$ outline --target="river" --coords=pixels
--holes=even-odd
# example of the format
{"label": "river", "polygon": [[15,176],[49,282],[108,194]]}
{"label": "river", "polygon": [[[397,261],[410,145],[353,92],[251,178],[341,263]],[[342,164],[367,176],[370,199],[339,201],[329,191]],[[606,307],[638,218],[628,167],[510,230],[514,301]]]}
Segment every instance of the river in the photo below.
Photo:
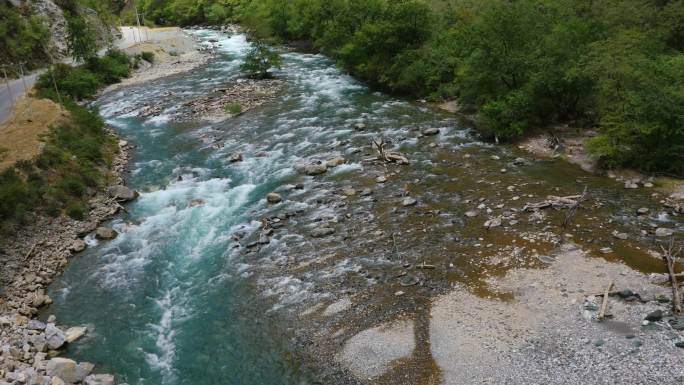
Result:
{"label": "river", "polygon": [[[378,130],[395,144],[411,156],[410,172],[400,168],[395,176],[413,186],[405,188],[430,206],[430,214],[408,215],[401,206],[394,220],[371,229],[358,230],[361,239],[404,226],[424,230],[409,233],[384,248],[405,256],[418,251],[435,256],[428,262],[442,266],[441,253],[453,252],[460,256],[445,264],[454,269],[430,282],[467,282],[474,292],[482,293],[481,272],[466,256],[479,254],[482,249],[509,246],[511,234],[489,238],[480,225],[468,226],[459,214],[481,197],[520,197],[534,201],[550,192],[559,195],[577,194],[585,184],[602,204],[576,221],[585,231],[576,236],[596,251],[609,243],[622,259],[630,266],[646,272],[662,270],[661,262],[645,255],[645,251],[631,243],[614,244],[610,234],[616,228],[636,234],[639,227],[651,224],[672,226],[673,218],[655,213],[646,225],[637,223],[632,215],[641,203],[650,199],[646,190],[626,195],[620,184],[590,175],[562,161],[531,162],[525,168],[510,164],[521,155],[515,148],[497,147],[474,140],[471,131],[455,117],[424,104],[398,99],[373,91],[335,67],[334,62],[320,55],[287,52],[277,76],[287,81],[282,98],[223,123],[178,122],[171,119],[183,103],[239,77],[239,63],[248,44],[243,34],[229,35],[204,30],[191,32],[203,39],[217,38],[220,44],[217,57],[199,69],[106,94],[94,103],[107,123],[116,129],[121,138],[135,145],[128,183],[142,195],[111,223],[121,233],[114,241],[100,242],[89,236],[89,249],[72,260],[65,273],[49,289],[54,302],[49,310],[63,324],[88,325],[88,337],[68,348],[67,356],[96,363],[98,371],[115,373],[118,379],[131,385],[286,384],[316,383],[316,374],[303,365],[294,350],[295,331],[288,315],[311,305],[363,287],[392,299],[396,289],[375,289],[390,279],[378,271],[394,258],[374,258],[376,250],[352,236],[311,249],[304,237],[273,237],[267,247],[246,256],[232,236],[237,230],[252,234],[261,226],[260,218],[274,213],[263,198],[273,190],[285,191],[289,208],[307,212],[295,227],[309,230],[324,221],[343,223],[342,206],[319,201],[337,185],[352,182],[359,189],[372,186],[377,166],[367,166],[357,153]],[[302,181],[295,165],[337,154],[352,159],[328,172],[321,183],[307,176],[303,193],[282,187]],[[301,276],[280,270],[285,260],[295,254],[300,263],[323,253],[339,253],[345,249],[354,250],[360,259],[345,258]],[[152,103],[164,105],[163,114],[150,118],[140,118],[135,107]],[[375,218],[394,214],[395,202],[369,202]],[[429,127],[440,128],[434,147],[412,134]],[[245,161],[230,164],[229,155],[240,151]],[[533,256],[551,249],[538,240]],[[369,127],[368,132],[355,132],[353,125],[362,122]],[[393,199],[404,183],[382,194]],[[515,232],[529,231],[537,225],[525,222]],[[448,288],[448,284],[433,284],[434,292]],[[343,279],[363,275],[363,282]],[[507,269],[506,264],[493,267],[494,272]],[[541,262],[526,260],[526,264],[537,267]]]}

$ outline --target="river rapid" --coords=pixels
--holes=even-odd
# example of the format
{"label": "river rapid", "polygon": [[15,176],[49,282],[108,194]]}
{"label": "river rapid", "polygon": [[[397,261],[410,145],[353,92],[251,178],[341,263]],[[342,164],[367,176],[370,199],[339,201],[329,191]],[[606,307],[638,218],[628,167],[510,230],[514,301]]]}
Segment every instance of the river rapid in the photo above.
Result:
{"label": "river rapid", "polygon": [[[455,117],[421,103],[414,103],[374,92],[335,67],[334,62],[318,54],[285,53],[283,68],[275,73],[286,82],[284,93],[277,100],[220,123],[179,122],[174,119],[182,104],[239,78],[239,66],[248,43],[242,34],[228,35],[209,30],[191,31],[200,40],[218,39],[217,56],[199,69],[106,94],[95,102],[102,116],[122,137],[134,146],[128,184],[142,193],[111,224],[120,234],[115,240],[102,243],[88,236],[89,249],[73,259],[64,274],[49,289],[55,303],[48,309],[62,324],[83,324],[90,328],[87,337],[68,348],[67,356],[96,363],[99,371],[115,373],[119,381],[132,385],[307,384],[318,383],[316,371],[303,364],[297,352],[297,314],[336,302],[342,312],[349,306],[338,299],[350,294],[363,294],[353,301],[373,298],[374,304],[356,317],[347,318],[364,324],[359,330],[395,316],[396,299],[400,288],[409,298],[427,298],[447,290],[455,281],[481,296],[491,296],[483,280],[485,274],[499,274],[513,266],[542,267],[555,241],[552,238],[574,229],[558,230],[562,212],[530,219],[518,209],[547,196],[580,194],[586,185],[591,193],[591,209],[577,215],[573,234],[569,235],[600,258],[624,261],[628,266],[645,272],[662,272],[662,261],[649,256],[649,232],[659,226],[682,228],[644,189],[626,194],[621,184],[586,173],[560,160],[535,161],[509,147],[497,147],[475,140],[470,130]],[[370,139],[381,135],[410,158],[411,166],[388,166],[363,161],[371,154]],[[300,165],[339,156],[347,160],[318,178],[300,175]],[[337,230],[333,237],[326,240],[311,239],[310,232],[325,225]],[[503,217],[502,229],[496,234],[482,228],[487,217]],[[283,208],[275,208],[264,200],[268,193],[278,191],[284,196]],[[518,259],[483,263],[484,256],[517,253]],[[255,244],[263,236],[263,217],[275,224],[276,233]],[[162,113],[151,117],[141,117],[142,106],[163,106]],[[438,266],[403,275],[397,271],[421,263]],[[652,208],[649,217],[640,219],[633,214],[642,205]],[[426,137],[419,134],[427,128],[439,128],[439,135]],[[417,206],[401,205],[406,196],[417,197]],[[244,162],[230,163],[230,154],[243,153]],[[626,241],[610,235],[616,230],[631,234]],[[388,175],[390,182],[381,185],[374,182],[378,175]],[[478,210],[476,220],[462,214],[469,210]],[[362,132],[353,128],[358,122],[368,127]],[[357,190],[339,193],[344,185]],[[601,253],[600,248],[611,247],[612,253]],[[421,306],[408,307],[419,315]]]}

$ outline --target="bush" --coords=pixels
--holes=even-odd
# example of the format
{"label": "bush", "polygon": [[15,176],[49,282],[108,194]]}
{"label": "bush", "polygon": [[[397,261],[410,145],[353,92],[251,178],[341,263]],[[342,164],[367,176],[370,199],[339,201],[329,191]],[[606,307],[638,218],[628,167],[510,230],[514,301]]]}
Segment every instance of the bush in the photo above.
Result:
{"label": "bush", "polygon": [[238,103],[229,103],[225,108],[226,111],[232,115],[239,115],[241,112],[242,114],[242,106]]}
{"label": "bush", "polygon": [[141,54],[141,58],[146,61],[150,63],[154,63],[154,53],[149,51],[143,51]]}
{"label": "bush", "polygon": [[255,79],[263,79],[272,77],[269,71],[272,68],[280,68],[282,63],[280,55],[261,40],[258,40],[252,43],[252,47],[247,50],[244,61],[240,68],[249,77]]}

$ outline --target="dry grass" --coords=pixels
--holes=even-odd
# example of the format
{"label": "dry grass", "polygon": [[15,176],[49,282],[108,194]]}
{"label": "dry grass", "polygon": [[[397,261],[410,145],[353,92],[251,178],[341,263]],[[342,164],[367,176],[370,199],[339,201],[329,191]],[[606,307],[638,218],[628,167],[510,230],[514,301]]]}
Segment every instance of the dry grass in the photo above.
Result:
{"label": "dry grass", "polygon": [[8,120],[0,126],[0,171],[7,169],[17,161],[34,159],[41,152],[43,145],[41,138],[43,134],[47,133],[50,127],[64,120],[67,116],[67,112],[56,103],[47,99],[36,99],[29,97],[22,97],[15,105]]}

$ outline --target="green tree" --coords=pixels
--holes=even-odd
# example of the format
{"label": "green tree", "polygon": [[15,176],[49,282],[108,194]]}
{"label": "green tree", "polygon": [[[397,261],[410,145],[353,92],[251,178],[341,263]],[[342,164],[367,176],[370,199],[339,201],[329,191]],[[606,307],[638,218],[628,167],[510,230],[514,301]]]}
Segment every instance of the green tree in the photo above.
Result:
{"label": "green tree", "polygon": [[240,68],[248,77],[256,79],[263,79],[273,77],[269,71],[272,68],[280,68],[282,63],[282,59],[278,53],[261,40],[258,40],[252,43],[252,47],[247,50],[244,61]]}
{"label": "green tree", "polygon": [[77,15],[67,17],[68,27],[67,45],[70,55],[78,62],[82,62],[97,55],[97,44],[95,38],[94,32],[87,22],[83,17]]}

